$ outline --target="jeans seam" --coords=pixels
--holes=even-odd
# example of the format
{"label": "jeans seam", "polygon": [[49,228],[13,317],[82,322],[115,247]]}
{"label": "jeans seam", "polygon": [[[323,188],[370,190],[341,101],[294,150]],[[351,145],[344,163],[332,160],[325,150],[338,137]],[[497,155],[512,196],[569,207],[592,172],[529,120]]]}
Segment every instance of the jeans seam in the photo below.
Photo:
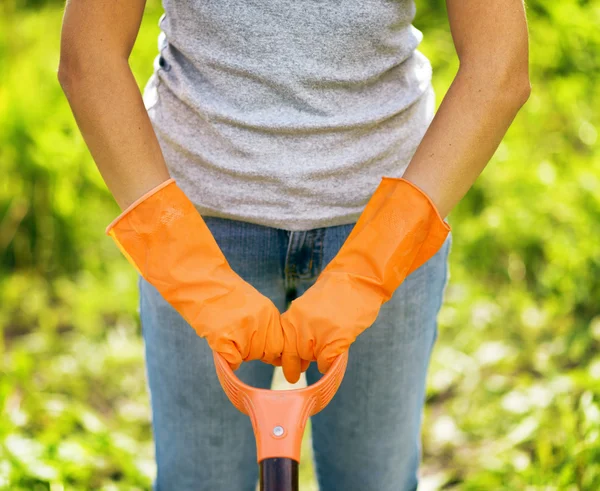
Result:
{"label": "jeans seam", "polygon": [[314,247],[316,239],[315,231],[305,231],[303,237],[303,247],[305,247],[307,242],[305,238],[309,237],[310,251],[311,255],[308,261],[308,271],[305,273],[300,273],[296,276],[300,279],[305,280],[310,280],[315,276],[312,272],[312,266],[314,255]]}
{"label": "jeans seam", "polygon": [[317,231],[313,231],[312,236],[313,241],[311,247],[311,254],[308,263],[308,273],[305,278],[306,279],[310,279],[314,277],[313,270],[313,266],[315,247],[316,242],[317,244],[318,236],[316,235]]}
{"label": "jeans seam", "polygon": [[295,231],[290,231],[284,267],[284,282],[286,290],[292,289],[295,285],[295,270],[293,274],[290,266],[290,257],[293,243],[295,239]]}
{"label": "jeans seam", "polygon": [[144,332],[144,328],[142,316],[143,310],[144,310],[143,305],[144,301],[142,287],[143,289],[143,277],[140,275],[138,275],[137,285],[138,289],[138,316],[142,333]]}
{"label": "jeans seam", "polygon": [[452,237],[453,236],[449,235],[447,241],[444,245],[445,249],[446,248],[444,256],[444,275],[442,283],[442,287],[439,295],[440,301],[440,305],[436,316],[434,322],[434,331],[430,347],[430,352],[433,350],[439,334],[439,323],[438,319],[439,317],[439,313],[443,306],[444,302],[445,292],[446,292],[450,277],[449,266],[449,257],[451,246]]}
{"label": "jeans seam", "polygon": [[317,238],[318,246],[319,247],[318,252],[317,260],[318,262],[315,268],[316,272],[315,276],[319,276],[322,269],[323,256],[324,242],[325,229],[322,229]]}

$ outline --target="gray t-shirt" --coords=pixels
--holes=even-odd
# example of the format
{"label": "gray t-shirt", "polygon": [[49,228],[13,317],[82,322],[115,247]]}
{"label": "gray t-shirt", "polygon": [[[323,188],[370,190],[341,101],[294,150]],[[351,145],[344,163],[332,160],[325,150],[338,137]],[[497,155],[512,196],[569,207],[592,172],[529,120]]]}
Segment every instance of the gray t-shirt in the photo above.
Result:
{"label": "gray t-shirt", "polygon": [[154,72],[144,89],[144,101],[172,176],[204,216],[225,217],[293,231],[355,222],[383,176],[401,177],[433,117],[435,106],[430,61],[417,49],[423,34],[411,24],[416,11],[414,0],[163,0],[164,13],[160,20],[159,52],[154,63]]}

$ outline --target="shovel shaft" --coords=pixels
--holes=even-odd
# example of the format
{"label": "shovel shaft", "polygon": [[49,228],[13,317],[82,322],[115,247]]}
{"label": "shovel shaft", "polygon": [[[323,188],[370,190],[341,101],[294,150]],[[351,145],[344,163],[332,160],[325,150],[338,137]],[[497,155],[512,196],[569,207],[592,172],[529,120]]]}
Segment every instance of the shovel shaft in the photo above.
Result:
{"label": "shovel shaft", "polygon": [[260,475],[260,491],[298,491],[299,480],[298,467],[298,462],[292,459],[286,458],[271,458],[261,461],[259,465]]}

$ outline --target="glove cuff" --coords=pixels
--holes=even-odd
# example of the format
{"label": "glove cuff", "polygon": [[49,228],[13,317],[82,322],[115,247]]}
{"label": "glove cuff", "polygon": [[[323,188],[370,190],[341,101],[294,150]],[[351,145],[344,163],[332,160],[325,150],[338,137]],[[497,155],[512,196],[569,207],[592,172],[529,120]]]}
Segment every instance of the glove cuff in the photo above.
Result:
{"label": "glove cuff", "polygon": [[170,178],[165,181],[149,191],[142,196],[136,200],[129,206],[117,217],[108,225],[105,231],[106,235],[110,235],[110,231],[115,227],[115,225],[139,205],[147,199],[171,183],[175,182],[175,178]]}
{"label": "glove cuff", "polygon": [[404,178],[400,178],[388,177],[384,176],[381,181],[394,181],[398,182],[401,181],[409,185],[422,195],[426,199],[430,205],[432,210],[435,214],[441,228],[445,229],[447,233],[451,231],[450,225],[442,218],[436,205],[425,191],[418,186],[412,182]]}
{"label": "glove cuff", "polygon": [[[450,226],[441,216],[435,204],[426,192],[414,183],[403,178],[398,178],[400,180],[409,185],[429,203],[431,219],[429,222],[429,229],[426,237],[408,271],[407,276],[420,267],[432,257],[442,246],[451,230]],[[396,179],[392,178],[384,177],[383,179]]]}
{"label": "glove cuff", "polygon": [[417,186],[403,178],[383,177],[379,185],[369,200],[350,234],[338,253],[320,274],[343,272],[352,276],[353,280],[370,285],[371,289],[378,290],[385,302],[406,277],[433,256],[441,247],[450,231],[450,227],[442,218],[433,202],[426,193]]}

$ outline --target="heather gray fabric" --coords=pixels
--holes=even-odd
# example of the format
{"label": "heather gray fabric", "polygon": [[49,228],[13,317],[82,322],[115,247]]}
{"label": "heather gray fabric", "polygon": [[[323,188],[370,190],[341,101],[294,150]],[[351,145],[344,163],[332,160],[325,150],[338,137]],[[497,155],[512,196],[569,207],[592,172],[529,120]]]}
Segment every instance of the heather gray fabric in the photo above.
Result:
{"label": "heather gray fabric", "polygon": [[413,0],[163,0],[164,13],[160,20],[159,53],[154,62],[154,72],[144,88],[144,101],[172,175],[204,216],[228,218],[294,231],[354,223],[383,176],[401,177],[433,117],[435,104],[429,60],[417,49],[423,34],[411,24],[416,10]]}

